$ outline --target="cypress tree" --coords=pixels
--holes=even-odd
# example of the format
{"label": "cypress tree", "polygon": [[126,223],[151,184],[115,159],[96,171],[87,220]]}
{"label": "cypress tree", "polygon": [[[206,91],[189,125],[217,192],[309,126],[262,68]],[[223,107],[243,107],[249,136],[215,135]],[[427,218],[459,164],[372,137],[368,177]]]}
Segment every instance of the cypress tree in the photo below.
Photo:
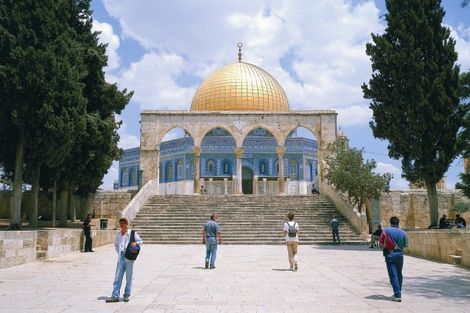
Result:
{"label": "cypress tree", "polygon": [[455,41],[450,35],[450,30],[441,24],[445,13],[439,0],[387,0],[386,5],[388,12],[385,16],[387,27],[382,35],[372,34],[373,43],[367,44],[366,53],[371,57],[373,74],[368,84],[362,84],[364,97],[371,100],[370,107],[373,112],[373,121],[369,124],[375,137],[388,141],[389,157],[401,160],[404,178],[412,182],[423,180],[426,186],[432,227],[438,223],[438,202],[436,185],[446,172],[452,162],[459,153],[457,145],[457,133],[462,125],[463,109],[459,102],[459,68],[456,64],[457,56],[455,49]]}

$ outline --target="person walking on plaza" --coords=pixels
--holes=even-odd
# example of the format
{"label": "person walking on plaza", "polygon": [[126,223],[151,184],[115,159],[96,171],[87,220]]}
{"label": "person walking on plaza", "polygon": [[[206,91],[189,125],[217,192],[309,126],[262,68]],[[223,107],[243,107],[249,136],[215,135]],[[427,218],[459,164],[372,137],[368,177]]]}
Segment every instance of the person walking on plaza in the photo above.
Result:
{"label": "person walking on plaza", "polygon": [[371,243],[370,248],[373,248],[377,246],[378,244],[378,242],[382,233],[382,227],[379,223],[377,227],[377,228],[373,233],[371,237]]}
{"label": "person walking on plaza", "polygon": [[131,295],[134,259],[127,254],[129,250],[138,250],[143,243],[142,239],[136,231],[129,229],[128,224],[128,220],[122,217],[119,221],[120,230],[117,233],[114,244],[118,257],[114,282],[113,287],[112,297],[106,300],[106,302],[119,302],[120,291],[124,274],[126,274],[126,283],[124,293],[124,301],[128,302]]}
{"label": "person walking on plaza", "polygon": [[221,236],[221,230],[220,226],[218,222],[220,217],[216,214],[212,214],[210,220],[204,225],[202,233],[202,243],[206,245],[205,268],[215,269],[215,264],[217,253],[217,245],[222,243]]}
{"label": "person walking on plaza", "polygon": [[399,219],[395,216],[390,219],[391,227],[385,227],[380,238],[379,243],[383,248],[385,260],[390,281],[393,288],[394,294],[390,299],[396,302],[401,302],[401,294],[403,278],[402,272],[404,260],[403,251],[408,245],[407,233],[399,227]]}
{"label": "person walking on plaza", "polygon": [[330,221],[331,231],[332,229],[333,240],[335,244],[337,239],[338,243],[339,244],[340,244],[339,227],[339,221],[336,217],[332,217],[334,218]]}
{"label": "person walking on plaza", "polygon": [[85,244],[83,253],[84,252],[94,252],[92,249],[92,244],[91,229],[92,223],[91,225],[92,218],[92,214],[88,213],[86,218],[84,222],[83,223],[83,228],[85,239]]}
{"label": "person walking on plaza", "polygon": [[298,271],[298,264],[297,255],[299,240],[299,234],[300,228],[297,222],[294,221],[294,213],[290,213],[286,216],[288,217],[288,221],[284,223],[283,230],[283,236],[285,237],[288,253],[288,257],[290,265],[290,271]]}

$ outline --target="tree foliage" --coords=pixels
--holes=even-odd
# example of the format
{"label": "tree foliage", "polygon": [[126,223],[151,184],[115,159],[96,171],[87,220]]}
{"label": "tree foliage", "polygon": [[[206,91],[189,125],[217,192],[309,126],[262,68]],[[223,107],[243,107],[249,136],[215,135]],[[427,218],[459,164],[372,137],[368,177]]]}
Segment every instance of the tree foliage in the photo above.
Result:
{"label": "tree foliage", "polygon": [[388,25],[383,35],[372,34],[373,43],[367,44],[366,52],[371,57],[373,74],[368,84],[362,84],[364,97],[371,100],[370,107],[373,112],[373,122],[370,123],[374,136],[388,141],[389,157],[401,160],[403,175],[410,182],[421,180],[425,182],[429,200],[431,224],[436,226],[438,221],[437,184],[447,171],[451,163],[459,153],[457,142],[457,133],[462,125],[463,109],[459,102],[459,68],[456,64],[455,40],[450,36],[450,30],[442,24],[445,13],[439,0],[387,0],[386,5],[388,12],[385,16]]}
{"label": "tree foliage", "polygon": [[[465,108],[466,114],[464,118],[463,124],[463,128],[459,135],[459,145],[462,151],[463,158],[470,159],[470,72],[466,72],[461,75],[460,82],[460,95],[462,103]],[[465,172],[459,175],[461,181],[456,184],[456,188],[461,190],[462,194],[463,194],[470,199],[470,172]],[[470,164],[466,164],[466,166],[470,167]]]}
{"label": "tree foliage", "polygon": [[[37,199],[39,188],[46,190],[52,187],[68,192],[80,189],[93,193],[101,183],[102,178],[113,161],[121,155],[117,145],[119,138],[117,131],[120,125],[115,120],[115,113],[120,113],[133,94],[106,82],[103,69],[107,65],[106,46],[98,43],[98,33],[92,31],[90,0],[7,0],[0,3],[0,165],[5,169],[5,176],[13,181],[14,201],[10,224],[15,227],[20,226],[21,188],[24,179],[33,186],[33,199]],[[32,220],[34,227],[37,210],[37,202],[33,205]],[[42,173],[46,174],[43,180]]]}
{"label": "tree foliage", "polygon": [[364,205],[368,199],[379,199],[382,192],[389,190],[389,186],[392,175],[388,173],[382,174],[373,173],[376,168],[376,163],[374,159],[364,161],[362,150],[351,149],[347,147],[342,143],[337,141],[329,146],[330,156],[326,159],[327,168],[325,176],[329,183],[335,187],[339,191],[347,195],[351,204],[358,207],[358,209],[361,213]]}

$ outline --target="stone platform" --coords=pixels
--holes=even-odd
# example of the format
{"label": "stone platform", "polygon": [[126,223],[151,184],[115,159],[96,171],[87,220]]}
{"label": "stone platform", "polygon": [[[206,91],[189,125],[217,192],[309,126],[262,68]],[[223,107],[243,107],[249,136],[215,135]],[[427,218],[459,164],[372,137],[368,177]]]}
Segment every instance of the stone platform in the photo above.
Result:
{"label": "stone platform", "polygon": [[405,279],[402,303],[393,303],[386,299],[391,293],[381,251],[361,246],[299,246],[299,273],[287,271],[288,266],[285,246],[239,246],[235,245],[219,246],[219,259],[215,270],[202,269],[204,247],[200,245],[175,246],[145,245],[134,269],[134,280],[133,295],[129,303],[106,304],[104,300],[111,292],[116,256],[112,246],[97,248],[93,255],[75,252],[55,259],[40,261],[0,270],[0,292],[1,312],[178,312],[268,312],[272,313],[279,312],[355,312],[359,313],[376,312],[467,312],[470,305],[470,271],[450,265],[409,257],[405,261]]}

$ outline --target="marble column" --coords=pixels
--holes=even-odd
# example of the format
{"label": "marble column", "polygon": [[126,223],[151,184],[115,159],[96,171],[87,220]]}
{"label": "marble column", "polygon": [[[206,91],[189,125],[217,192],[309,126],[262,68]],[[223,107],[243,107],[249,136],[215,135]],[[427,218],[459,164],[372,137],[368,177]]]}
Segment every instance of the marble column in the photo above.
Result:
{"label": "marble column", "polygon": [[254,175],[253,178],[253,194],[256,195],[258,194],[258,180],[259,180],[257,175]]}
{"label": "marble column", "polygon": [[235,193],[238,194],[242,194],[242,157],[244,153],[244,149],[240,147],[239,147],[235,149],[236,159],[236,177],[237,181],[236,185],[237,187]]}
{"label": "marble column", "polygon": [[224,178],[224,194],[227,195],[228,193],[228,178]]}
{"label": "marble column", "polygon": [[466,174],[470,173],[470,158],[465,158],[464,161],[464,169],[465,173],[468,173]]}
{"label": "marble column", "polygon": [[194,194],[200,194],[200,163],[201,147],[193,147],[194,162],[193,166],[194,174]]}
{"label": "marble column", "polygon": [[285,194],[285,180],[284,171],[285,173],[284,166],[285,146],[278,146],[277,149],[279,164],[279,171],[278,175],[279,179],[279,194]]}

